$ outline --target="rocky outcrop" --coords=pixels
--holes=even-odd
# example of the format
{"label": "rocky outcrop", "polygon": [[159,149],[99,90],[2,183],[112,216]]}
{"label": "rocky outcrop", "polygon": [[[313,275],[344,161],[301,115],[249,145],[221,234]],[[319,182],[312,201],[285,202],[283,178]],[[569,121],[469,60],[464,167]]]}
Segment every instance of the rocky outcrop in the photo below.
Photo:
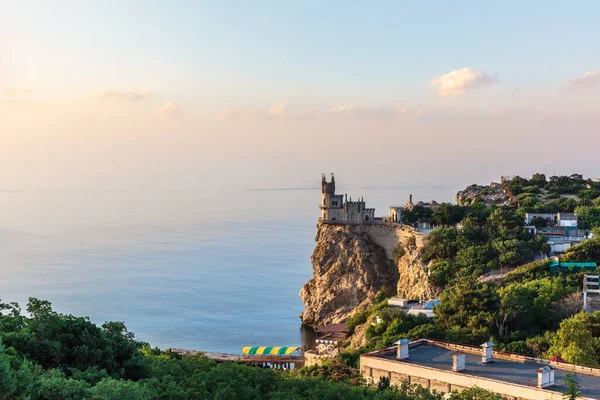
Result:
{"label": "rocky outcrop", "polygon": [[312,257],[314,277],[302,287],[300,295],[305,305],[305,310],[301,315],[302,323],[314,327],[319,327],[332,323],[343,322],[356,311],[366,308],[371,305],[376,294],[385,288],[388,295],[399,295],[406,298],[431,297],[436,293],[427,285],[426,266],[420,261],[420,251],[426,244],[426,236],[416,233],[409,227],[397,225],[352,225],[319,223],[317,227],[316,244]]}
{"label": "rocky outcrop", "polygon": [[493,182],[488,185],[472,185],[461,191],[456,194],[456,203],[459,205],[471,205],[477,203],[482,203],[489,207],[494,205],[499,206],[510,205],[511,202],[509,196],[505,191],[500,183]]}

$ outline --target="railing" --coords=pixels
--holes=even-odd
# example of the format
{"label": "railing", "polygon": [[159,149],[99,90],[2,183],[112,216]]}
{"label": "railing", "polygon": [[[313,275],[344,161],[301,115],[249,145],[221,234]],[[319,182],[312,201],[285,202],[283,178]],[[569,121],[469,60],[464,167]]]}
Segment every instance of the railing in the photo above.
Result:
{"label": "railing", "polygon": [[280,363],[293,363],[304,362],[304,356],[276,355],[242,355],[240,361],[245,362],[269,363],[273,362]]}

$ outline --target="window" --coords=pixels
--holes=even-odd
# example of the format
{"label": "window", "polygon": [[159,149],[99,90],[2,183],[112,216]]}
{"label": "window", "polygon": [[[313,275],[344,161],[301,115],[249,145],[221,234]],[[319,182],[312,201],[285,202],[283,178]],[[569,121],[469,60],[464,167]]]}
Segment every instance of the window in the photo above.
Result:
{"label": "window", "polygon": [[369,217],[367,214],[365,217],[365,221],[369,221]]}

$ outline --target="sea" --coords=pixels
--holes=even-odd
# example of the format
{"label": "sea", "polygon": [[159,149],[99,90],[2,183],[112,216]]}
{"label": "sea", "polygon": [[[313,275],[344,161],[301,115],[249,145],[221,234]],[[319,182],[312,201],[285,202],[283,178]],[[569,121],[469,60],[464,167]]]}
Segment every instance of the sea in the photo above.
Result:
{"label": "sea", "polygon": [[[79,316],[87,316],[94,322],[123,321],[138,339],[163,349],[176,348],[240,354],[242,346],[300,346],[307,332],[302,329],[299,316],[304,309],[299,294],[301,288],[312,276],[311,254],[313,250],[321,195],[319,186],[311,187],[265,188],[200,191],[127,190],[119,191],[0,191],[0,299],[4,302],[17,302],[25,309],[29,296],[50,301],[57,312]],[[405,204],[409,193],[417,200],[453,201],[459,187],[449,186],[439,187],[339,187],[338,192],[364,198],[368,206],[376,206],[376,215],[385,215],[389,205]]]}

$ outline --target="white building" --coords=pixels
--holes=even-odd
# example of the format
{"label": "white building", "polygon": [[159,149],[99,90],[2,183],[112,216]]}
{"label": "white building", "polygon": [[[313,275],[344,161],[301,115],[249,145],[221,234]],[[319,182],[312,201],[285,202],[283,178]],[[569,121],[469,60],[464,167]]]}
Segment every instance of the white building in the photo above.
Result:
{"label": "white building", "polygon": [[526,213],[525,218],[525,225],[531,225],[534,218],[540,218],[548,221],[551,226],[578,227],[578,219],[577,214],[571,213]]}

